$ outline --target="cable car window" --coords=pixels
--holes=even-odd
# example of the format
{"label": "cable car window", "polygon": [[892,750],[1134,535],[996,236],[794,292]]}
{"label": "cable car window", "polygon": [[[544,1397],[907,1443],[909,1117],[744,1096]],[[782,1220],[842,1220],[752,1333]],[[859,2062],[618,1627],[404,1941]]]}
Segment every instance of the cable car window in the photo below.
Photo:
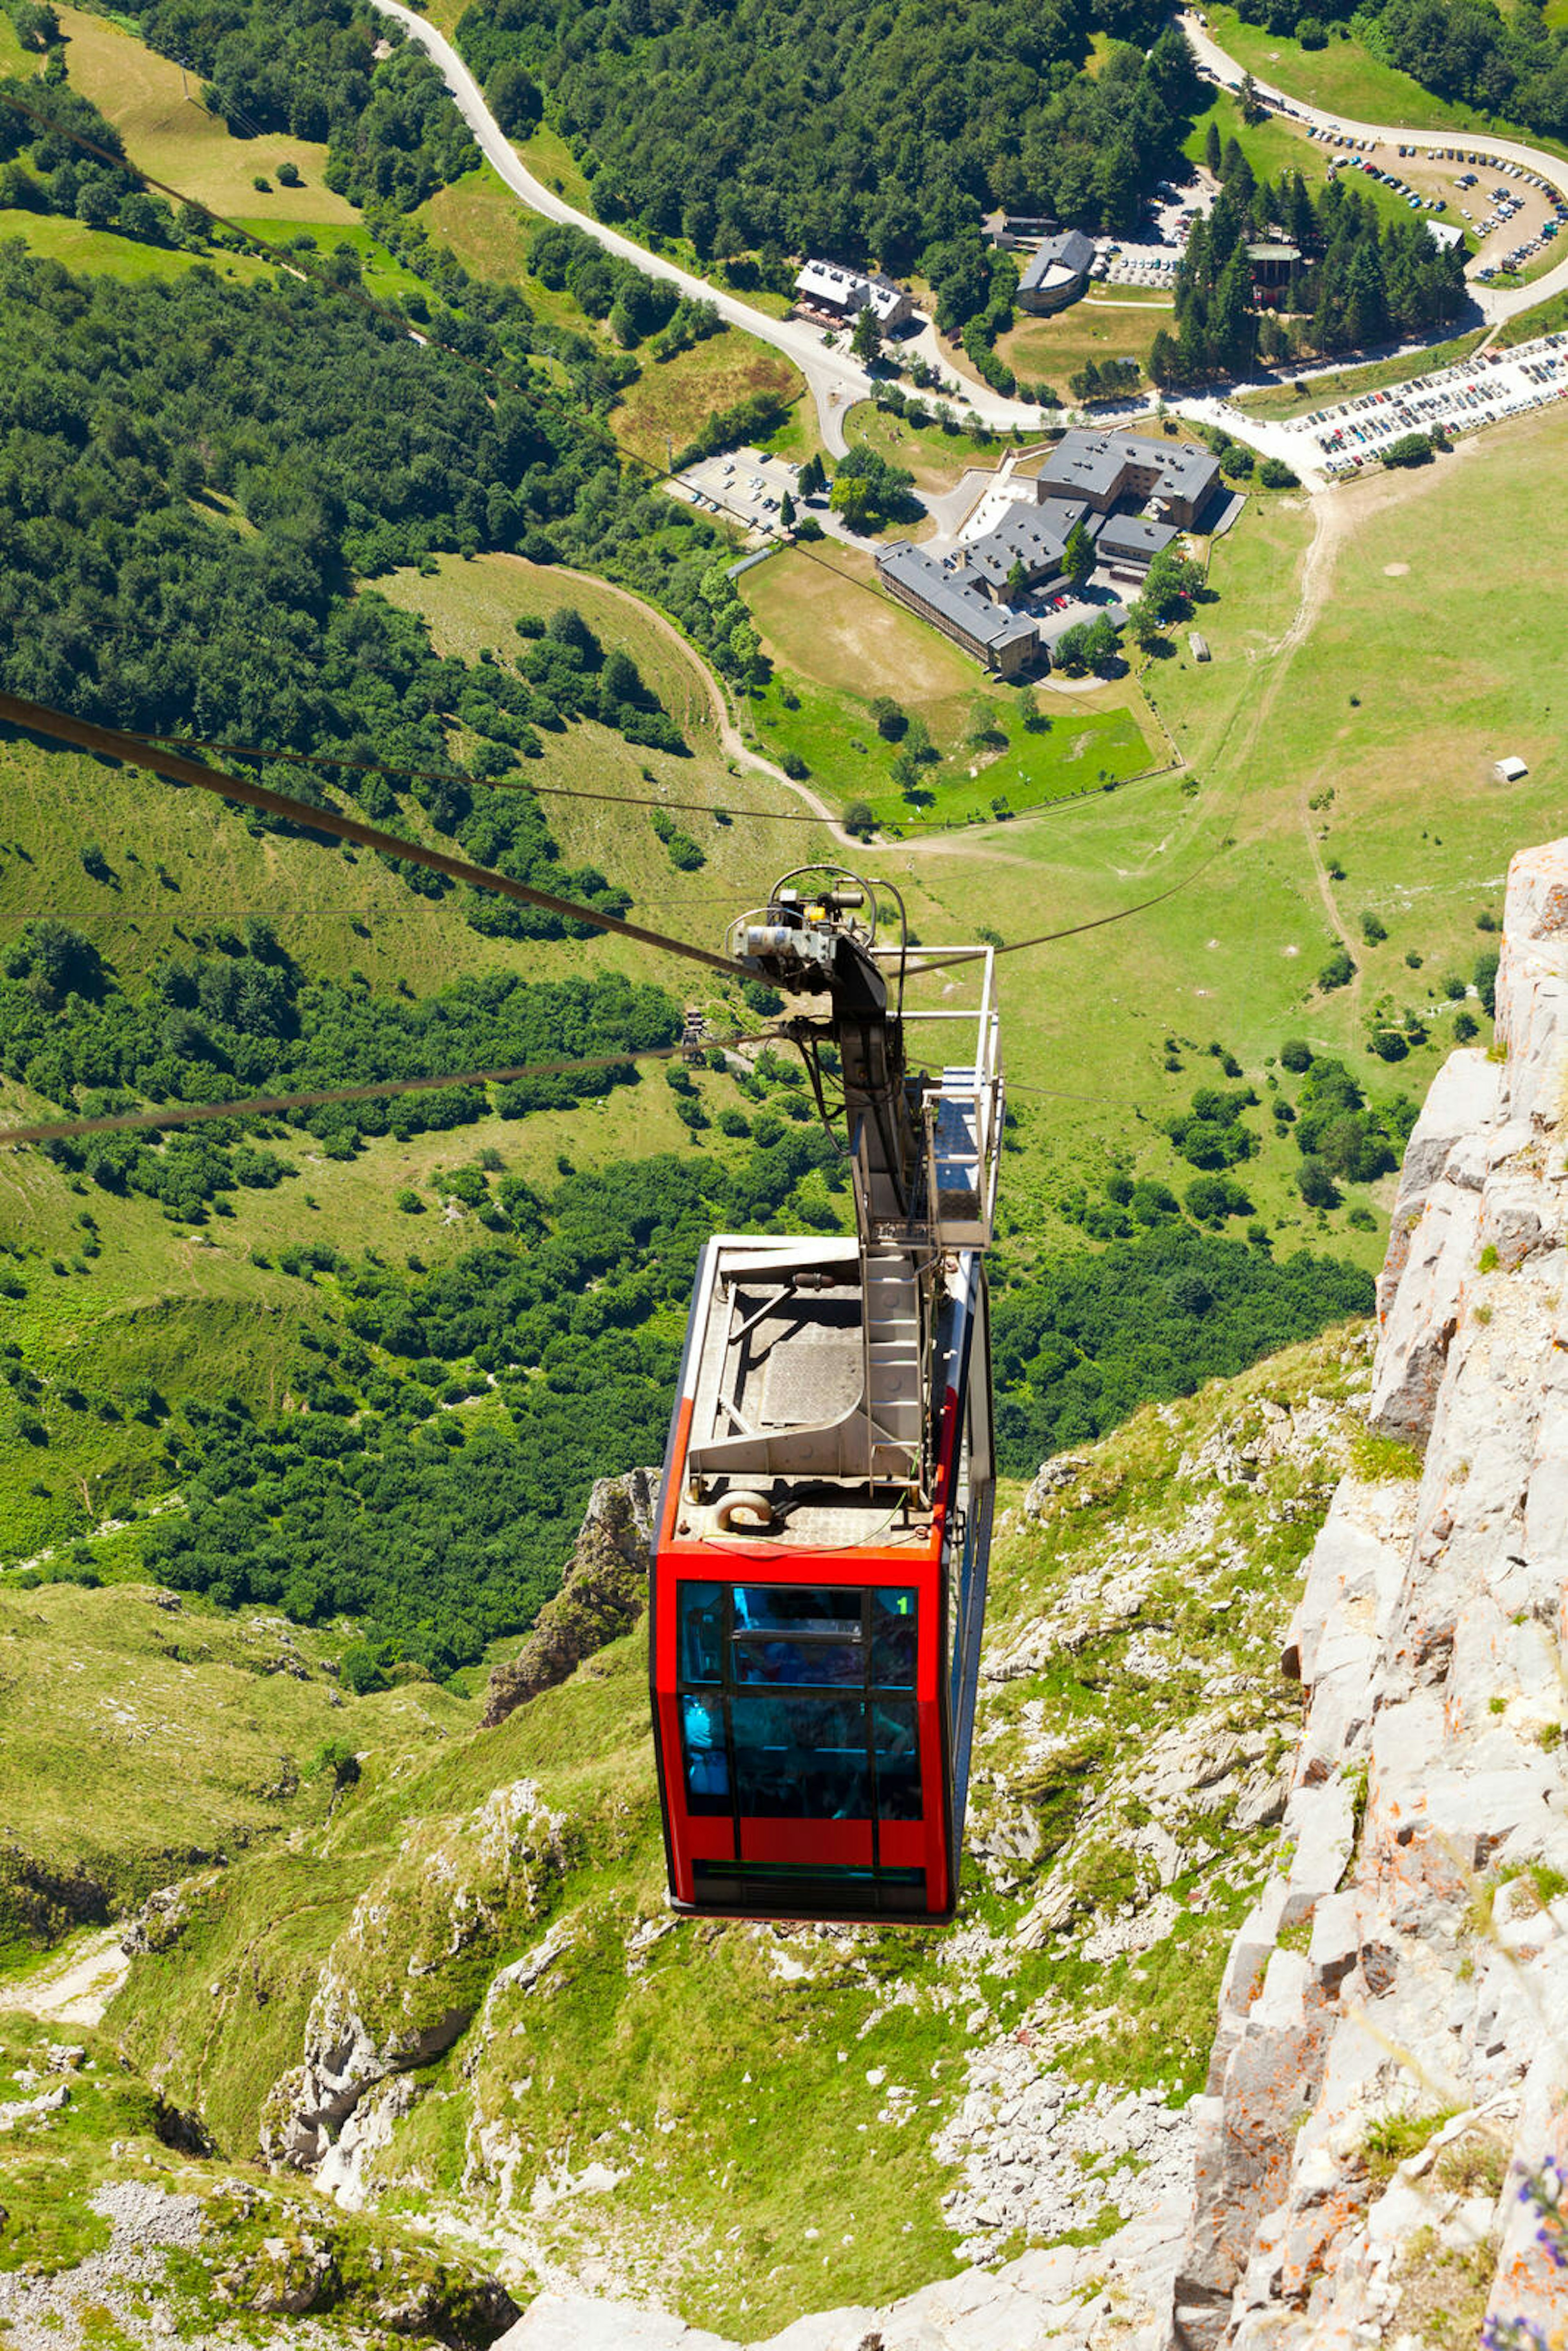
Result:
{"label": "cable car window", "polygon": [[915,1593],[910,1589],[876,1590],[872,1593],[872,1683],[880,1688],[914,1688],[916,1646]]}
{"label": "cable car window", "polygon": [[723,1698],[685,1695],[680,1702],[687,1811],[695,1816],[727,1814],[732,1810],[725,1731]]}
{"label": "cable car window", "polygon": [[818,1697],[798,1698],[747,1691],[730,1701],[738,1809],[745,1816],[825,1819],[870,1818],[871,1800],[863,1701]]}
{"label": "cable car window", "polygon": [[737,1631],[734,1646],[734,1680],[738,1684],[766,1683],[848,1688],[859,1692],[864,1682],[863,1647],[859,1641],[823,1640],[806,1642],[786,1641],[771,1635],[743,1637]]}
{"label": "cable car window", "polygon": [[873,1702],[873,1723],[875,1754],[878,1817],[886,1820],[908,1821],[920,1819],[922,1811],[915,1708],[914,1701],[886,1698]]}
{"label": "cable car window", "polygon": [[741,1585],[681,1581],[676,1595],[685,1778],[688,1810],[695,1814],[806,1819],[916,1820],[923,1817],[917,1717],[913,1697],[918,1646],[917,1592],[914,1587],[840,1588]]}
{"label": "cable car window", "polygon": [[679,1672],[682,1682],[716,1683],[721,1682],[724,1631],[724,1586],[716,1583],[682,1582],[679,1586]]}
{"label": "cable car window", "polygon": [[768,1631],[857,1642],[862,1638],[861,1593],[856,1590],[831,1590],[804,1586],[738,1586],[733,1591],[736,1635]]}

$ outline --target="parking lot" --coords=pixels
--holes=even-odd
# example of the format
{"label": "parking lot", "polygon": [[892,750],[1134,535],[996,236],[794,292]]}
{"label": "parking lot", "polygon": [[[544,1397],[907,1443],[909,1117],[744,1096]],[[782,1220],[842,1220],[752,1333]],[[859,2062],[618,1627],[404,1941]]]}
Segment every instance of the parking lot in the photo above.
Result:
{"label": "parking lot", "polygon": [[[799,469],[782,459],[745,448],[697,461],[671,480],[671,489],[706,511],[720,512],[758,532],[779,534],[781,530],[780,507],[786,493],[801,506],[798,485]],[[832,527],[826,511],[818,510],[825,529]]]}
{"label": "parking lot", "polygon": [[1377,462],[1389,444],[1415,432],[1429,433],[1435,424],[1457,434],[1568,398],[1568,333],[1556,333],[1514,349],[1472,359],[1403,385],[1369,392],[1295,421],[1289,429],[1303,437],[1317,454],[1304,462],[1333,477],[1343,477]]}
{"label": "parking lot", "polygon": [[1413,210],[1462,229],[1477,242],[1466,274],[1484,285],[1513,271],[1527,270],[1538,256],[1548,254],[1568,223],[1568,205],[1547,182],[1518,163],[1488,159],[1467,150],[1425,151],[1405,143],[1379,146],[1368,141],[1345,141],[1332,131],[1308,126],[1306,134],[1330,152],[1330,169],[1343,175],[1364,174],[1392,189]]}
{"label": "parking lot", "polygon": [[1206,170],[1199,169],[1192,181],[1179,187],[1171,183],[1162,183],[1142,225],[1145,233],[1138,237],[1097,238],[1097,257],[1090,275],[1099,283],[1171,289],[1190,228],[1197,217],[1211,213],[1218,188]]}

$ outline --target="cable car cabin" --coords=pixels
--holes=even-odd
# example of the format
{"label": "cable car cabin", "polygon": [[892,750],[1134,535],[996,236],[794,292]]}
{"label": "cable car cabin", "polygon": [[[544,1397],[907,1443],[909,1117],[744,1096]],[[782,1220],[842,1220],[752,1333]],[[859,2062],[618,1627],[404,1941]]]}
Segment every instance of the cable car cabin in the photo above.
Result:
{"label": "cable car cabin", "polygon": [[[994,1482],[985,1290],[979,1251],[956,1258],[930,1339],[930,1499],[912,1487],[844,1475],[863,1403],[867,1318],[857,1242],[721,1238],[707,1245],[699,1270],[660,1505],[652,1596],[652,1683],[672,1895],[678,1910],[768,1917],[944,1922],[956,1907]],[[894,1450],[925,1408],[914,1351],[878,1416]],[[768,1448],[791,1467],[767,1476]]]}
{"label": "cable car cabin", "polygon": [[[716,1238],[700,1260],[660,1500],[653,1574],[650,1670],[672,1899],[682,1911],[788,1918],[946,1920],[956,1905],[994,1486],[988,1318],[982,1255],[992,1230],[1002,1108],[990,949],[957,948],[941,960],[979,972],[978,1004],[949,982],[940,1009],[905,1011],[909,944],[877,945],[878,893],[854,875],[836,875],[828,889],[777,885],[766,911],[731,926],[730,954],[767,980],[828,1008],[788,1022],[830,1132],[838,1124],[853,1180],[855,1238]],[[906,1023],[964,1022],[966,1060],[934,1075],[905,1071]]]}

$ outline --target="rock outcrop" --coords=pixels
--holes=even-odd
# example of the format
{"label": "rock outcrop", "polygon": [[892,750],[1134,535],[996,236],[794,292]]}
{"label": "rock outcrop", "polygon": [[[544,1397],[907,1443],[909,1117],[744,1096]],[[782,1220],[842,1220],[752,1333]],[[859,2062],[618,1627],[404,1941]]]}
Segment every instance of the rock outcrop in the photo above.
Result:
{"label": "rock outcrop", "polygon": [[1497,2341],[1541,2348],[1568,2342],[1568,2246],[1555,2202],[1568,2154],[1568,1785],[1563,1747],[1568,1616],[1568,1311],[1563,1297],[1568,1208],[1562,1127],[1568,1060],[1568,841],[1518,857],[1510,876],[1493,1053],[1456,1053],[1434,1086],[1406,1153],[1383,1285],[1367,1466],[1385,1474],[1344,1479],[1316,1545],[1284,1656],[1307,1700],[1284,1825],[1294,1844],[1236,1939],[1224,1984],[1207,2098],[1198,2103],[1194,2208],[1177,2282],[1172,2341],[1187,2351],[1336,2351],[1352,2345],[1475,2344],[1489,2321]]}
{"label": "rock outcrop", "polygon": [[496,1667],[490,1676],[482,1728],[495,1728],[518,1707],[569,1678],[583,1659],[629,1631],[643,1610],[659,1477],[657,1469],[641,1468],[596,1481],[560,1591],[542,1609],[531,1634],[517,1657]]}

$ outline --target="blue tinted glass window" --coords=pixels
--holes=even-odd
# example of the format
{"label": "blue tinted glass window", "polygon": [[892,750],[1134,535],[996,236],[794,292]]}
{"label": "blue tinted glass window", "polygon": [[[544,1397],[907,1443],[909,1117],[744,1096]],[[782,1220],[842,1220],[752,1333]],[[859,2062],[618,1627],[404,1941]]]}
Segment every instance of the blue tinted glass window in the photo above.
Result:
{"label": "blue tinted glass window", "polygon": [[915,1708],[912,1699],[879,1698],[873,1701],[872,1720],[875,1752],[878,1814],[883,1820],[915,1821],[922,1816],[922,1808]]}
{"label": "blue tinted glass window", "polygon": [[916,1651],[916,1592],[911,1588],[877,1589],[872,1593],[872,1646],[871,1680],[876,1687],[911,1689],[915,1687]]}
{"label": "blue tinted glass window", "polygon": [[738,1808],[742,1814],[757,1817],[821,1819],[869,1819],[871,1804],[864,1700],[825,1696],[787,1696],[748,1689],[731,1699],[731,1713]]}
{"label": "blue tinted glass window", "polygon": [[754,1631],[779,1631],[790,1634],[859,1642],[862,1636],[862,1610],[860,1591],[788,1586],[737,1586],[734,1594],[735,1628],[737,1634]]}
{"label": "blue tinted glass window", "polygon": [[860,1691],[864,1682],[863,1646],[833,1640],[789,1641],[774,1636],[760,1636],[734,1642],[734,1681],[741,1685],[763,1683],[846,1688]]}
{"label": "blue tinted glass window", "polygon": [[681,1698],[682,1728],[687,1811],[695,1815],[727,1814],[731,1809],[729,1775],[726,1750],[723,1700],[688,1694]]}
{"label": "blue tinted glass window", "polygon": [[678,1586],[679,1654],[678,1673],[682,1682],[717,1683],[722,1679],[724,1618],[724,1587],[716,1583],[681,1582]]}

